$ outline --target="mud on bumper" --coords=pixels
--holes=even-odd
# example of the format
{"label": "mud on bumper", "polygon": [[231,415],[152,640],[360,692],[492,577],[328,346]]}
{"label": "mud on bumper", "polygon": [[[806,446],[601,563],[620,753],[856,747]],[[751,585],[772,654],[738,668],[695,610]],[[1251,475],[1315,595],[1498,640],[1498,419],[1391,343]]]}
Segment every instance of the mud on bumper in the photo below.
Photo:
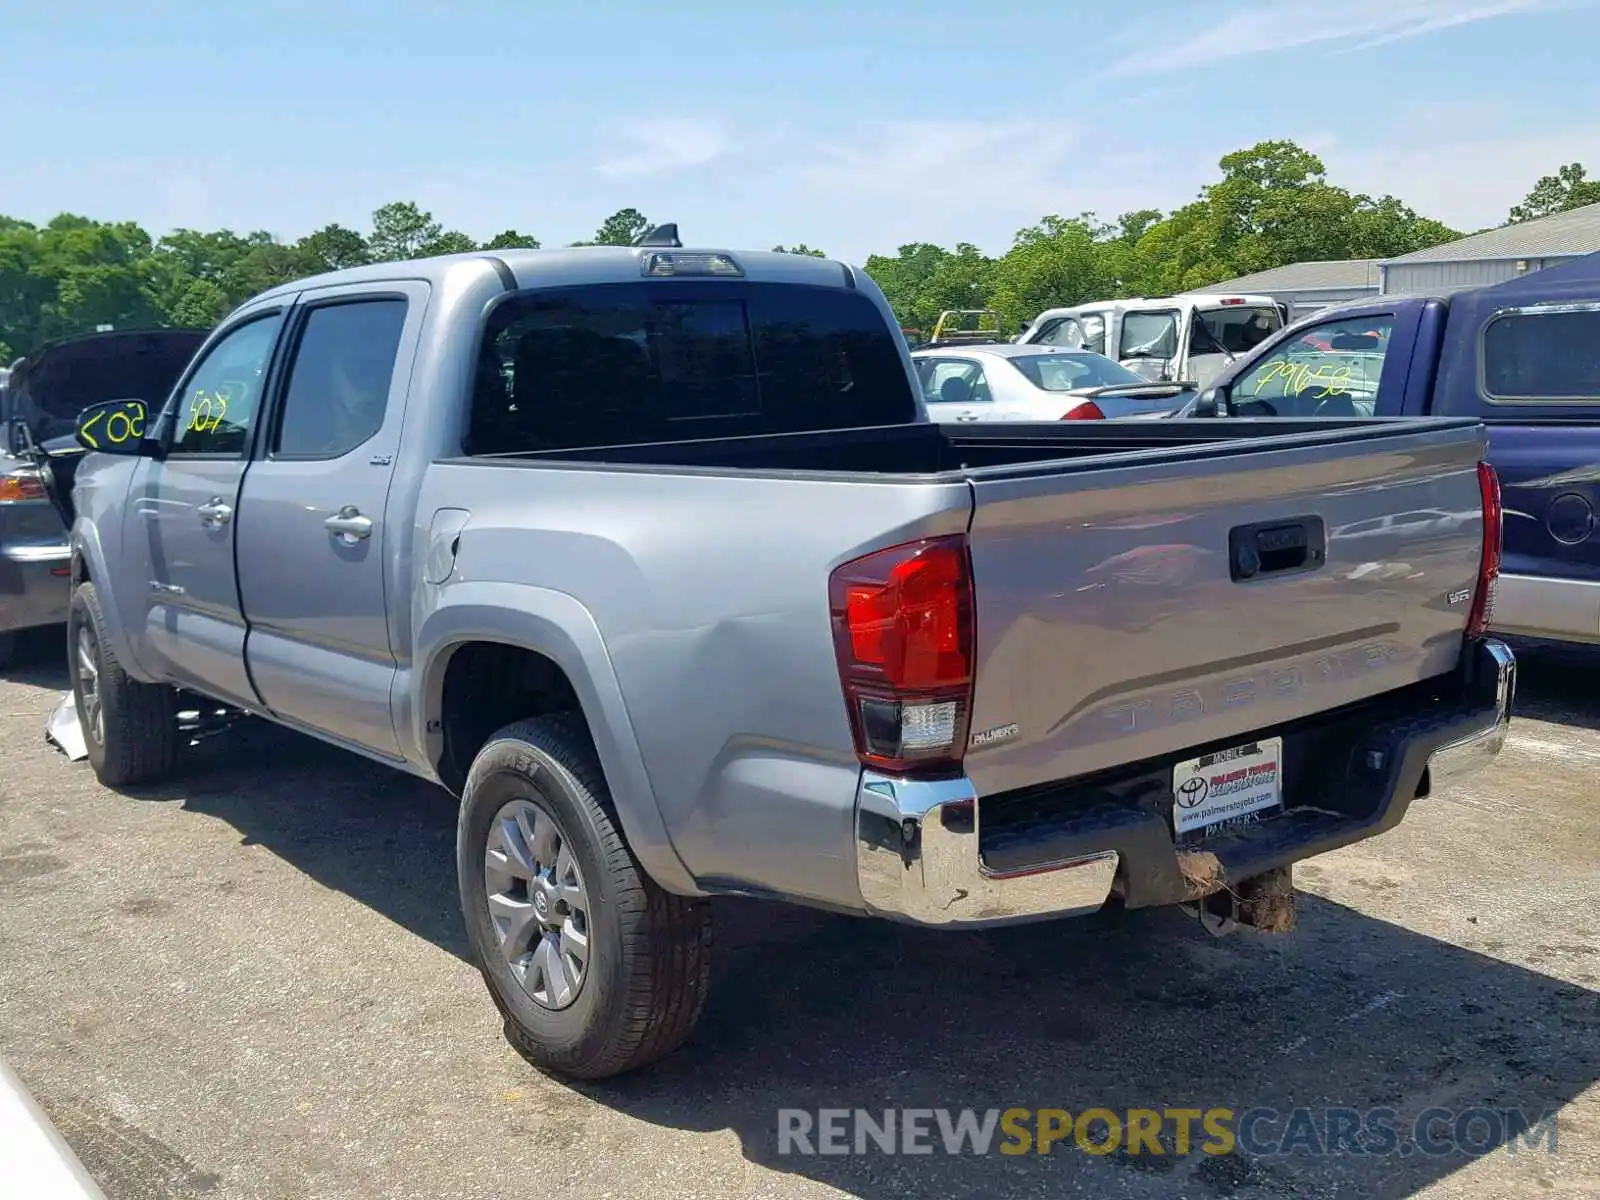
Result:
{"label": "mud on bumper", "polygon": [[1222,747],[1199,746],[1168,759],[1138,764],[1118,772],[980,800],[967,779],[907,780],[865,772],[859,787],[856,806],[857,873],[863,901],[875,915],[929,925],[975,927],[1092,913],[1114,897],[1129,908],[1184,903],[1269,871],[1381,833],[1399,823],[1411,803],[1490,764],[1504,745],[1515,689],[1515,656],[1497,639],[1470,642],[1461,668],[1450,676],[1287,727],[1241,736],[1284,736],[1285,809],[1267,820],[1195,843],[1174,839],[1171,820],[1171,771],[1174,761]]}

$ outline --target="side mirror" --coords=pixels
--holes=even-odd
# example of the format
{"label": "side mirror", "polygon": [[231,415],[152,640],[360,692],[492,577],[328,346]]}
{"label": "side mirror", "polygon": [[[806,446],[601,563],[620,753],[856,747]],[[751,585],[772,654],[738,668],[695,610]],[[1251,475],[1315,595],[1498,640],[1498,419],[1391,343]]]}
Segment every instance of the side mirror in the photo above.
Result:
{"label": "side mirror", "polygon": [[1226,408],[1226,390],[1220,387],[1213,387],[1198,395],[1190,415],[1197,418],[1217,418]]}
{"label": "side mirror", "polygon": [[144,456],[150,453],[146,440],[147,407],[141,399],[105,401],[81,409],[76,423],[75,436],[79,445],[91,452],[133,457]]}

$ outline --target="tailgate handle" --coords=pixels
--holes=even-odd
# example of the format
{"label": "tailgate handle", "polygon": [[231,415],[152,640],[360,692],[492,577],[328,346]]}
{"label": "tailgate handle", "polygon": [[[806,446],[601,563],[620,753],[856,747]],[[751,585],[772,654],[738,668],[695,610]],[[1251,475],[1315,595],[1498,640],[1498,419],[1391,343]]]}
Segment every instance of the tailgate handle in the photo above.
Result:
{"label": "tailgate handle", "polygon": [[1229,534],[1230,576],[1235,582],[1268,576],[1316,570],[1325,562],[1326,552],[1325,526],[1320,517],[1306,516],[1235,527]]}

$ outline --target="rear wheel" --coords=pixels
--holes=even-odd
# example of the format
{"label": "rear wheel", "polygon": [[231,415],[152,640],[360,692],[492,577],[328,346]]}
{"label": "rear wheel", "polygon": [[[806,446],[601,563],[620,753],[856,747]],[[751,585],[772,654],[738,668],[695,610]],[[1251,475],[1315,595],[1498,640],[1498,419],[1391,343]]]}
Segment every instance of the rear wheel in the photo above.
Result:
{"label": "rear wheel", "polygon": [[629,1071],[671,1053],[688,1038],[702,1009],[709,981],[710,917],[707,902],[666,893],[645,874],[628,849],[613,816],[606,783],[581,720],[561,715],[520,722],[498,732],[479,752],[468,775],[458,827],[458,871],[463,912],[481,972],[504,1019],[507,1039],[538,1068],[577,1079],[600,1079]]}
{"label": "rear wheel", "polygon": [[69,610],[68,645],[75,703],[88,757],[99,781],[113,787],[155,782],[169,773],[176,759],[179,737],[173,689],[165,685],[141,683],[129,677],[119,664],[105,634],[105,623],[93,582],[82,583],[73,592]]}

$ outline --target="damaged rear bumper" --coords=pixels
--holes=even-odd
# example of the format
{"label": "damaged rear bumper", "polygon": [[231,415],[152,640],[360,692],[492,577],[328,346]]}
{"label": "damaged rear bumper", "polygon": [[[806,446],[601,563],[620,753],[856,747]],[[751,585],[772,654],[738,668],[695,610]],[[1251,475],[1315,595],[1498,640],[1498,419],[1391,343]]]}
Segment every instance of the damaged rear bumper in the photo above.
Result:
{"label": "damaged rear bumper", "polygon": [[1170,799],[1171,762],[1140,764],[1113,780],[1072,781],[1017,797],[981,801],[968,779],[908,780],[865,771],[856,801],[857,876],[865,908],[877,915],[931,926],[980,927],[1091,913],[1115,896],[1129,908],[1186,903],[1241,881],[1379,834],[1399,823],[1413,799],[1428,796],[1491,763],[1504,745],[1515,691],[1515,657],[1502,642],[1484,638],[1470,642],[1461,669],[1426,698],[1399,695],[1288,733],[1301,747],[1305,783],[1296,788],[1286,765],[1286,808],[1268,820],[1195,843],[1179,844],[1172,833]]}

